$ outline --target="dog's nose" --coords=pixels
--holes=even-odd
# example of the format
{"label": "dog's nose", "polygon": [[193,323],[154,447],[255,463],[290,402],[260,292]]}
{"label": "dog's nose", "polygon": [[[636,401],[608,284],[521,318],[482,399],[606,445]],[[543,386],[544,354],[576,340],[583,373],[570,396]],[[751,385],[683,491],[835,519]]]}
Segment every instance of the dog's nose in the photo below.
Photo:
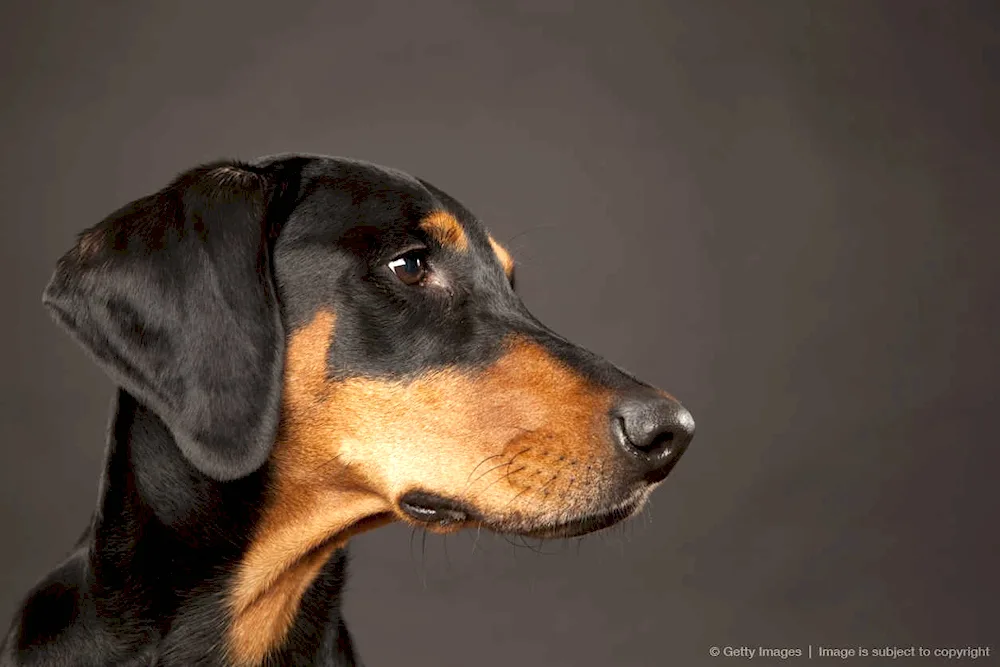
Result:
{"label": "dog's nose", "polygon": [[620,399],[612,410],[612,431],[617,442],[624,450],[638,460],[643,470],[644,478],[652,483],[662,480],[669,472],[692,440],[696,425],[691,414],[680,403],[664,396],[646,391],[627,394]]}

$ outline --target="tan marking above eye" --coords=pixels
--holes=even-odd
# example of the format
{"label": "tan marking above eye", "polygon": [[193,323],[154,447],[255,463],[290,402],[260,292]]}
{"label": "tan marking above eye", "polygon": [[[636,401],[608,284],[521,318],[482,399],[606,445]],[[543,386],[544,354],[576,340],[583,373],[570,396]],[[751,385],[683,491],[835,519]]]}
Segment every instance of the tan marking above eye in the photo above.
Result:
{"label": "tan marking above eye", "polygon": [[468,247],[468,241],[463,227],[454,216],[447,212],[438,210],[427,215],[420,223],[420,227],[443,246],[463,251]]}
{"label": "tan marking above eye", "polygon": [[514,263],[510,253],[491,236],[490,235],[489,241],[493,251],[504,270],[509,279],[512,276],[514,268]]}
{"label": "tan marking above eye", "polygon": [[328,379],[328,357],[335,330],[335,315],[320,311],[311,323],[292,333],[287,347],[281,430],[271,456],[272,484],[259,527],[238,570],[229,601],[233,620],[228,639],[231,654],[240,666],[258,664],[283,643],[303,594],[335,547],[344,544],[350,535],[401,517],[396,501],[405,493],[416,488],[471,504],[498,525],[516,527],[553,522],[601,507],[604,482],[615,464],[607,419],[611,396],[556,359],[538,344],[519,338],[506,339],[503,353],[490,367],[475,369],[440,368],[410,379]]}

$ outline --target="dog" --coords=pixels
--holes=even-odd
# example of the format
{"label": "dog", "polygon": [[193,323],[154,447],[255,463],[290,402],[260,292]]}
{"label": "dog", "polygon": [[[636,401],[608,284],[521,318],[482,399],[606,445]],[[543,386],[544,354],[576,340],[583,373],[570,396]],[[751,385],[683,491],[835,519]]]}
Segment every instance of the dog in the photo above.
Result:
{"label": "dog", "polygon": [[475,527],[538,539],[578,536],[609,527],[638,512],[692,441],[695,421],[677,400],[546,328],[515,295],[512,256],[461,203],[423,179],[363,161],[307,154],[287,154],[250,161],[224,160],[196,167],[85,231],[58,263],[42,299],[49,311],[117,386],[97,509],[71,555],[27,594],[0,648],[4,666],[76,666],[238,667],[358,664],[339,606],[347,561],[345,548],[351,536],[397,520],[440,533]]}

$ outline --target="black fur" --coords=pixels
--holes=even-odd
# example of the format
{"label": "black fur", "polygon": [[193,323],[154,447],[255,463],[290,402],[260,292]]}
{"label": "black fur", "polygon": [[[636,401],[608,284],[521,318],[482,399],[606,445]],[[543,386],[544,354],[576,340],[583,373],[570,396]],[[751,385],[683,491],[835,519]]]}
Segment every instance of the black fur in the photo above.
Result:
{"label": "black fur", "polygon": [[84,345],[114,380],[166,420],[183,452],[202,471],[219,480],[238,478],[259,467],[267,456],[277,428],[282,366],[282,325],[271,274],[269,240],[275,233],[262,223],[275,186],[262,175],[217,164],[187,172],[164,190],[125,206],[85,234],[83,244],[62,259],[42,298],[63,325]]}
{"label": "black fur", "polygon": [[[501,353],[500,340],[514,330],[534,339],[581,372],[612,388],[639,384],[607,362],[554,335],[525,310],[489,245],[487,232],[459,203],[431,185],[402,173],[353,160],[298,155],[267,158],[252,163],[220,162],[190,170],[161,191],[122,208],[82,235],[80,243],[60,260],[43,302],[119,385],[97,511],[73,554],[29,593],[0,650],[2,666],[86,666],[133,665],[225,667],[226,590],[257,523],[273,471],[267,459],[278,428],[285,336],[323,307],[337,313],[337,335],[330,351],[330,374],[399,378],[438,366],[484,366]],[[350,638],[338,611],[347,555],[339,550],[306,592],[290,634],[268,665],[354,665]],[[385,263],[415,244],[428,246],[428,261],[462,278],[437,291],[409,289],[390,274]],[[446,209],[463,222],[472,252],[456,253],[436,243],[417,224],[434,208]]]}

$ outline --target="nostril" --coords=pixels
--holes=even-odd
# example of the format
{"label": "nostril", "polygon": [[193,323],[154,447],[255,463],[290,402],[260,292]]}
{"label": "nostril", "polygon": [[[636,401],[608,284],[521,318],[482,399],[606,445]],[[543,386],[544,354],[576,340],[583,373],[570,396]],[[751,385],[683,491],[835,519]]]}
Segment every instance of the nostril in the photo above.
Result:
{"label": "nostril", "polygon": [[624,445],[650,457],[655,457],[665,454],[669,454],[669,448],[674,439],[674,432],[668,431],[659,433],[644,432],[633,424],[631,429],[629,424],[624,417],[618,417],[618,428]]}
{"label": "nostril", "polygon": [[667,431],[653,438],[649,445],[645,450],[647,454],[655,456],[670,454],[670,447],[674,439],[674,433],[671,431]]}

